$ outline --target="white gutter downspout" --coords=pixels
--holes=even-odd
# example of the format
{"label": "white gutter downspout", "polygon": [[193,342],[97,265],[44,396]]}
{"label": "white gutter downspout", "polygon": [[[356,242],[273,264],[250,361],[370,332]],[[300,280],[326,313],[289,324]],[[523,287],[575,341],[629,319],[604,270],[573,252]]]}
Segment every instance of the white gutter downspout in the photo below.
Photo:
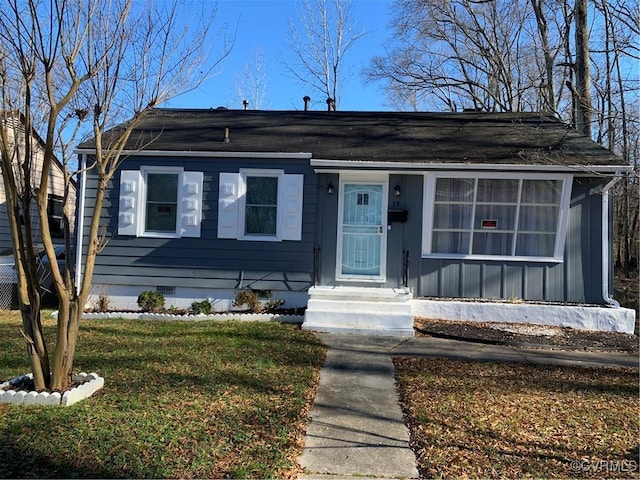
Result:
{"label": "white gutter downspout", "polygon": [[86,190],[86,170],[87,154],[81,154],[81,165],[80,192],[78,210],[79,215],[76,224],[76,259],[75,263],[76,267],[76,276],[75,280],[76,284],[76,292],[77,294],[81,284],[82,276],[81,272],[82,270],[82,248],[84,224],[85,198]]}
{"label": "white gutter downspout", "polygon": [[614,178],[601,188],[599,193],[602,195],[602,213],[601,217],[602,221],[601,231],[602,239],[602,298],[604,302],[613,307],[619,308],[620,304],[609,295],[610,249],[610,237],[611,239],[609,224],[609,207],[610,189],[621,179],[619,170]]}

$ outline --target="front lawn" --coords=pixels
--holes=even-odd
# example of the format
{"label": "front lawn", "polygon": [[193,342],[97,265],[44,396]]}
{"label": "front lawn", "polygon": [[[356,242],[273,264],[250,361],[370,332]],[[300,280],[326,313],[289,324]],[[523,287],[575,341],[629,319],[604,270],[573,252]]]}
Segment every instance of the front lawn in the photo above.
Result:
{"label": "front lawn", "polygon": [[638,440],[640,433],[640,402],[638,396],[638,371],[634,369],[602,369],[470,362],[442,359],[397,358],[395,363],[400,392],[420,473],[422,478],[520,478],[525,477],[548,478],[638,478]]}
{"label": "front lawn", "polygon": [[[296,456],[301,452],[308,414],[326,350],[316,338],[294,326],[271,323],[83,320],[74,371],[98,372],[105,380],[105,388],[89,399],[70,407],[0,406],[0,454],[2,477],[184,478],[188,477],[281,478],[294,474]],[[28,371],[16,312],[0,312],[0,380],[5,380]],[[46,330],[52,331],[54,323],[48,319]]]}

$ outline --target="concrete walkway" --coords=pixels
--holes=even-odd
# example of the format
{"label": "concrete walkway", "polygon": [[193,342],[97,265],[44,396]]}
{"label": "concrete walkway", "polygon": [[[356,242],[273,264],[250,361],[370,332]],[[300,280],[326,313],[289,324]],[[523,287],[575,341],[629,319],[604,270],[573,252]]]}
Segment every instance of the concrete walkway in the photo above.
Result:
{"label": "concrete walkway", "polygon": [[306,480],[339,480],[360,477],[397,479],[418,478],[414,455],[409,446],[409,434],[404,422],[396,389],[392,356],[421,356],[471,360],[604,367],[639,367],[640,361],[637,355],[597,352],[583,352],[552,350],[541,350],[491,345],[428,337],[415,337],[411,338],[332,334],[317,334],[328,347],[327,358],[320,375],[320,382],[312,411],[303,454],[298,461],[306,472],[298,478]]}

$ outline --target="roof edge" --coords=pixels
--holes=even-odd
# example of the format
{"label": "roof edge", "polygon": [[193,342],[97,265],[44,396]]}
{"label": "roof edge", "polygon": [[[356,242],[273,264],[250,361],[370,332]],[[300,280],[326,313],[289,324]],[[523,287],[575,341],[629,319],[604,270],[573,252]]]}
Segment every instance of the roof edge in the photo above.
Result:
{"label": "roof edge", "polygon": [[[225,158],[244,158],[267,159],[275,158],[282,159],[311,159],[313,153],[307,152],[231,152],[193,151],[150,150],[122,150],[121,156],[145,156],[168,157]],[[73,151],[77,155],[85,154],[89,155],[95,153],[95,149],[78,148]]]}
{"label": "roof edge", "polygon": [[423,170],[467,170],[471,168],[475,170],[490,170],[531,171],[564,172],[607,173],[616,174],[625,171],[631,171],[633,167],[628,165],[581,165],[577,164],[559,165],[529,164],[514,164],[510,163],[490,164],[472,163],[412,162],[381,162],[366,161],[311,159],[310,164],[317,172],[327,170],[344,169],[348,167],[368,169]]}

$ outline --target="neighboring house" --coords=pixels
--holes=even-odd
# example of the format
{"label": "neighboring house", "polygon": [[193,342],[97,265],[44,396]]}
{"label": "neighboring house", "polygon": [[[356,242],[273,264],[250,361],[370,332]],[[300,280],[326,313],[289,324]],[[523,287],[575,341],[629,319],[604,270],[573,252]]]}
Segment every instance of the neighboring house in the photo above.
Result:
{"label": "neighboring house", "polygon": [[[612,293],[610,188],[625,167],[619,158],[552,116],[528,113],[429,113],[201,110],[158,109],[133,132],[120,170],[109,190],[102,218],[109,241],[97,260],[93,293],[108,295],[113,306],[135,309],[138,293],[149,288],[163,292],[169,305],[183,306],[210,297],[218,310],[229,309],[237,288],[269,292],[290,306],[307,306],[304,328],[411,335],[414,314],[457,319],[498,319],[488,305],[507,312],[510,321],[549,323],[626,331],[633,330],[633,311],[617,308]],[[597,304],[586,314],[567,309],[568,318],[543,310],[541,304]],[[87,173],[83,217],[88,222],[96,181],[91,171]],[[93,143],[80,144],[81,162],[90,162]],[[459,302],[455,299],[480,299],[484,302]]]}
{"label": "neighboring house", "polygon": [[[16,304],[15,290],[16,284],[16,272],[13,266],[13,245],[9,222],[9,213],[6,201],[5,185],[0,177],[0,253],[2,260],[0,267],[0,308],[9,308]],[[48,213],[49,228],[54,244],[64,245],[63,214],[65,187],[65,180],[62,164],[55,157],[47,174],[49,178],[48,185]],[[31,186],[36,189],[41,180],[43,172],[43,141],[36,132],[32,132],[34,154],[33,159],[31,178]],[[16,134],[20,136],[20,149],[24,150],[24,141],[25,129],[23,123],[18,120],[18,115],[7,117],[5,121],[12,127],[8,129],[11,142]],[[39,245],[42,241],[42,230],[34,198],[31,207],[31,226],[34,244]],[[76,182],[71,178],[68,188],[68,201],[75,213],[76,197]],[[46,291],[51,291],[51,276],[41,280]],[[74,235],[75,215],[70,218],[71,235]],[[20,214],[20,221],[24,226],[24,217]],[[64,258],[64,253],[58,253],[58,258]],[[19,168],[16,160],[15,169]]]}
{"label": "neighboring house", "polygon": [[[62,223],[65,188],[65,182],[62,164],[55,158],[48,173],[49,178],[48,185],[48,214],[51,234],[55,243],[64,243]],[[12,242],[9,224],[4,183],[0,177],[0,251],[5,251],[12,248]],[[43,141],[34,131],[33,135],[34,161],[32,168],[31,186],[39,185],[42,175],[43,149]],[[34,199],[31,211],[32,223],[32,229],[35,243],[41,243],[41,228]],[[69,204],[75,207],[76,199],[76,186],[75,181],[71,180],[69,186]],[[21,135],[25,135],[25,129],[19,122],[16,127],[9,129],[9,134],[17,132]],[[74,216],[71,220],[73,230]],[[12,118],[8,121],[13,122]]]}

